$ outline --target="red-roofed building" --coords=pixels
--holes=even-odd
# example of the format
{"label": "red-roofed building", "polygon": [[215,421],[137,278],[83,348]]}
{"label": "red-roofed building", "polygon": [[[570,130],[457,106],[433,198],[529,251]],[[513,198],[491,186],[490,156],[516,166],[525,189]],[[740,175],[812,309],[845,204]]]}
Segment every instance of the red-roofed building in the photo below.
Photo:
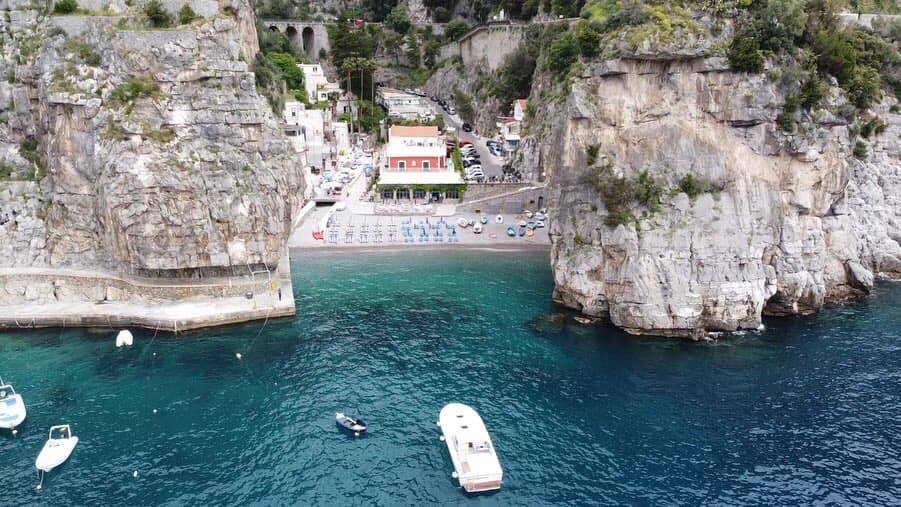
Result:
{"label": "red-roofed building", "polygon": [[386,172],[440,172],[446,170],[446,147],[444,141],[440,138],[437,126],[392,126],[389,131],[389,140],[386,150],[387,165]]}
{"label": "red-roofed building", "polygon": [[411,200],[420,202],[429,201],[434,202],[446,199],[458,199],[464,182],[460,174],[455,171],[452,163],[448,164],[447,147],[436,126],[392,126],[389,131],[389,138],[385,153],[385,163],[380,172],[378,187],[383,201],[400,201]]}

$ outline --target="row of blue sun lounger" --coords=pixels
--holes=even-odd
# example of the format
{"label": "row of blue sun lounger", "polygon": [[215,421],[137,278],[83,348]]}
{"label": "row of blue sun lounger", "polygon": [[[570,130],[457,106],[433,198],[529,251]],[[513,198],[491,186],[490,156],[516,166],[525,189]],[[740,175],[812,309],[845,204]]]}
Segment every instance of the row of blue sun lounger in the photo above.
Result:
{"label": "row of blue sun lounger", "polygon": [[359,231],[352,225],[346,226],[342,234],[338,226],[330,226],[328,230],[328,242],[334,244],[339,243],[339,238],[343,238],[343,243],[350,244],[356,242],[361,244],[386,242],[395,243],[401,241],[406,244],[433,242],[445,242],[452,243],[459,242],[455,225],[446,223],[443,219],[435,223],[427,223],[423,221],[413,224],[409,218],[401,222],[400,235],[399,237],[396,224],[387,224],[387,233],[383,233],[381,224],[372,226],[372,231],[368,225],[361,225]]}

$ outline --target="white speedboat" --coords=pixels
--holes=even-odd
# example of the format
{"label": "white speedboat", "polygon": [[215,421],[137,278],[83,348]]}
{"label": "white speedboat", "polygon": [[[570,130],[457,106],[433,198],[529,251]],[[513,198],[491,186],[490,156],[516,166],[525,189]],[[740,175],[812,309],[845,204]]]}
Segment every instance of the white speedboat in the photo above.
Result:
{"label": "white speedboat", "polygon": [[469,223],[468,219],[462,217],[458,219],[457,223],[459,227],[464,228],[468,227]]}
{"label": "white speedboat", "polygon": [[441,409],[438,422],[451,457],[455,471],[453,475],[465,491],[473,493],[501,489],[503,472],[487,430],[479,414],[469,406],[452,402]]}
{"label": "white speedboat", "polygon": [[15,431],[15,428],[22,424],[26,418],[27,413],[23,398],[15,392],[14,388],[10,385],[4,383],[0,378],[0,429],[7,429]]}
{"label": "white speedboat", "polygon": [[473,227],[473,232],[476,234],[481,234],[483,230],[483,227],[481,223],[476,223]]}
{"label": "white speedboat", "polygon": [[117,335],[115,344],[117,348],[125,346],[132,346],[134,339],[132,333],[128,330],[121,330]]}
{"label": "white speedboat", "polygon": [[48,439],[37,458],[35,464],[38,470],[44,472],[49,472],[65,462],[70,456],[78,442],[78,437],[71,435],[71,430],[69,425],[51,426]]}

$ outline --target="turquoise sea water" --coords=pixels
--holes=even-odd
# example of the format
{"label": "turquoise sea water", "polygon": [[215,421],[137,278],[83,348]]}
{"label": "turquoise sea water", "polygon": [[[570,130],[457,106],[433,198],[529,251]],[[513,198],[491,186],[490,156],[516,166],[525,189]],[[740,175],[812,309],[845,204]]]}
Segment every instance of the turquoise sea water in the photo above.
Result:
{"label": "turquoise sea water", "polygon": [[[586,327],[550,319],[552,282],[545,253],[421,252],[296,254],[293,265],[299,318],[204,331],[173,337],[139,331],[133,348],[115,349],[113,333],[59,330],[0,334],[0,374],[25,395],[30,414],[18,437],[0,434],[0,505],[502,505],[743,505],[857,504],[899,505],[901,494],[901,285],[882,284],[865,303],[825,309],[818,317],[768,321],[767,331],[701,344],[630,337],[608,327]],[[505,487],[496,495],[469,497],[454,485],[450,461],[435,424],[440,407],[451,401],[465,402],[480,411],[494,439],[505,473]],[[81,441],[69,462],[46,477],[44,491],[37,493],[33,463],[51,424],[70,423]],[[332,415],[339,409],[361,415],[371,424],[371,435],[356,439],[338,431]]]}

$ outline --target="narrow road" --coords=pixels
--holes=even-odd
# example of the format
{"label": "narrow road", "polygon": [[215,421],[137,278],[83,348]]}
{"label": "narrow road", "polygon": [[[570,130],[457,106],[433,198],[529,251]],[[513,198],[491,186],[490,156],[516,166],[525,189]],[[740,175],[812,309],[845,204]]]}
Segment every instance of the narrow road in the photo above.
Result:
{"label": "narrow road", "polygon": [[456,128],[458,137],[462,141],[470,141],[476,148],[477,152],[480,156],[482,169],[486,178],[495,177],[499,179],[503,177],[504,158],[500,157],[496,157],[490,153],[486,144],[487,139],[472,133],[467,133],[462,130],[462,121],[458,115],[451,115],[443,110],[440,104],[432,102],[432,107],[436,113],[442,115],[446,125]]}

